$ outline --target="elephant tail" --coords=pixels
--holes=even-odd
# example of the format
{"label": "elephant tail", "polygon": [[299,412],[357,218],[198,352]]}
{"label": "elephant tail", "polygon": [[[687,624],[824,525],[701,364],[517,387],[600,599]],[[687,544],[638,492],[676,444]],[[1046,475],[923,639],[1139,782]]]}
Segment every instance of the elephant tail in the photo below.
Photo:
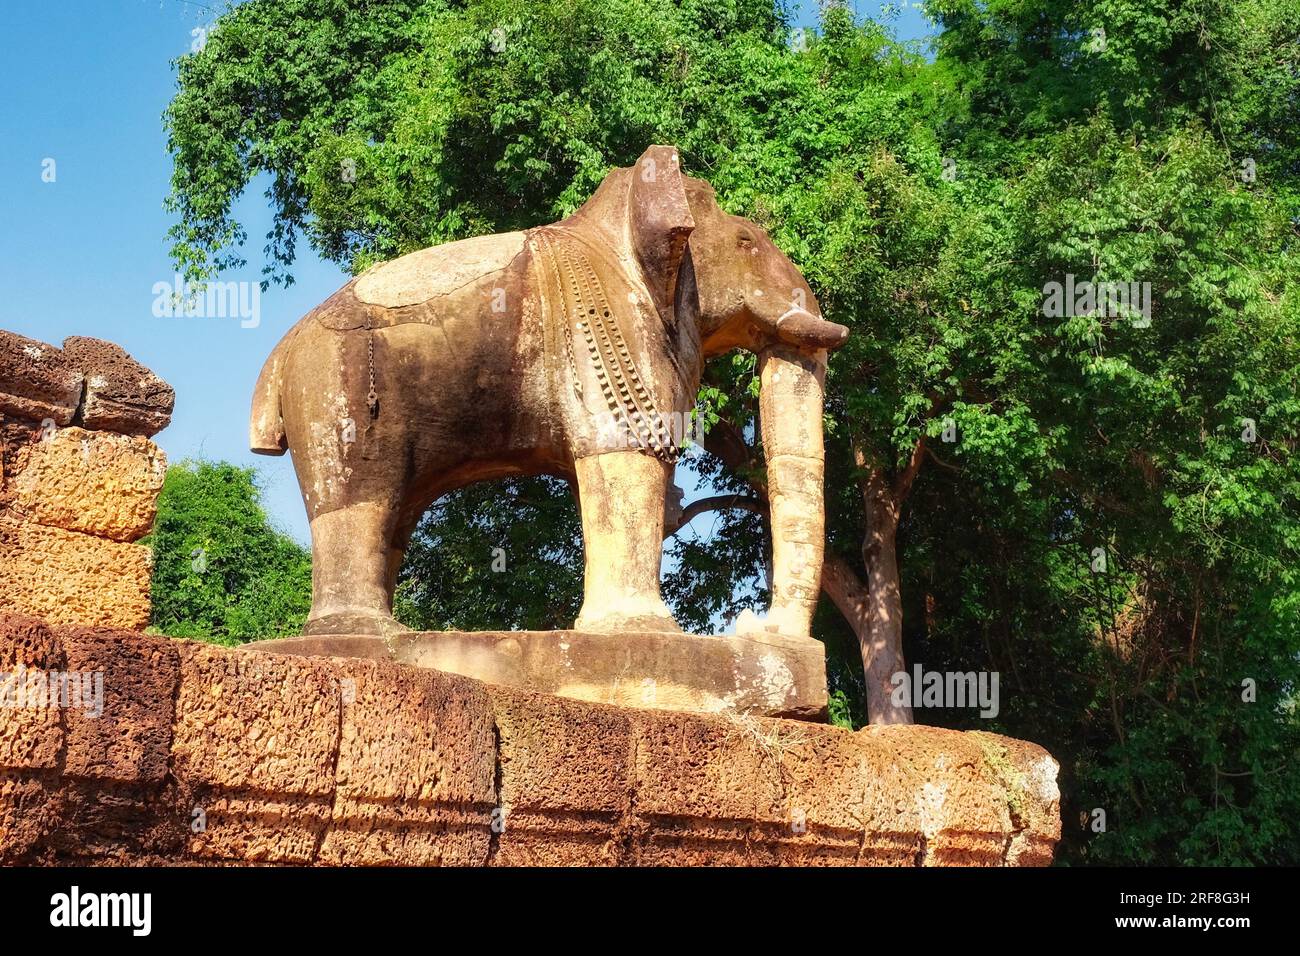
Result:
{"label": "elephant tail", "polygon": [[254,391],[250,422],[250,448],[253,453],[271,456],[281,456],[288,450],[288,443],[281,410],[282,377],[289,353],[289,346],[295,337],[296,327],[277,345],[266,362],[259,377]]}

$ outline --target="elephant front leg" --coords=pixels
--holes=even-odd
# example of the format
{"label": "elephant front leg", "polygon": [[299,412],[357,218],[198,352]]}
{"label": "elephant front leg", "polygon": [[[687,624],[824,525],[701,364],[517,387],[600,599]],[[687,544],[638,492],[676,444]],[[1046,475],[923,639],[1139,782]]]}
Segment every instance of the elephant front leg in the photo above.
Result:
{"label": "elephant front leg", "polygon": [[806,352],[782,344],[766,349],[760,357],[760,418],[767,470],[773,544],[772,606],[765,620],[760,621],[748,612],[737,621],[738,632],[767,631],[795,638],[810,638],[812,618],[819,598],[824,552],[824,449],[822,429],[823,398],[826,352]]}
{"label": "elephant front leg", "polygon": [[382,503],[360,502],[315,516],[310,525],[313,548],[313,604],[303,633],[310,635],[384,635],[405,629],[392,616],[393,550],[390,540],[395,517],[393,509]]}
{"label": "elephant front leg", "polygon": [[681,631],[661,597],[659,584],[665,497],[672,466],[638,451],[617,451],[580,458],[576,463],[585,556],[584,602],[574,628],[595,631],[625,630]]}

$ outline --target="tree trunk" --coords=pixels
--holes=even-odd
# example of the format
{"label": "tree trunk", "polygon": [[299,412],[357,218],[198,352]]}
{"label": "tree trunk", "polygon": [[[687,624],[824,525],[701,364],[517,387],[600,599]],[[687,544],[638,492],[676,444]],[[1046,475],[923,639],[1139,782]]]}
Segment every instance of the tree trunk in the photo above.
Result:
{"label": "tree trunk", "polygon": [[906,672],[902,643],[902,603],[896,539],[901,510],[922,463],[926,444],[923,435],[914,446],[907,465],[892,481],[887,470],[874,464],[860,445],[853,443],[854,462],[864,476],[859,478],[865,526],[862,553],[863,564],[867,572],[867,603],[865,627],[857,631],[867,690],[870,723],[914,723],[909,694],[900,694],[901,703],[894,703],[894,675]]}
{"label": "tree trunk", "polygon": [[904,703],[896,705],[894,675],[906,672],[902,644],[902,607],[900,581],[895,541],[898,521],[897,510],[892,507],[870,509],[867,516],[869,522],[863,552],[864,562],[867,569],[869,603],[866,630],[857,634],[868,691],[869,721],[873,724],[912,724],[913,716],[908,695],[903,695]]}
{"label": "tree trunk", "polygon": [[[895,541],[900,511],[921,464],[925,450],[925,437],[918,439],[907,466],[891,485],[884,469],[870,467],[861,446],[853,444],[854,463],[870,476],[860,480],[866,532],[861,552],[868,579],[865,585],[848,562],[827,549],[824,560],[821,586],[853,630],[858,640],[866,689],[868,719],[870,724],[910,724],[914,722],[909,699],[895,705],[893,675],[906,671],[902,645],[902,609],[900,579]],[[734,426],[712,428],[706,439],[706,448],[739,475],[752,461],[752,451]],[[760,480],[748,479],[756,499],[739,498],[734,504],[759,510],[767,499],[767,488]]]}
{"label": "tree trunk", "polygon": [[[873,621],[881,619],[880,602],[862,582],[849,564],[837,555],[828,552],[823,571],[823,589],[853,630],[858,640],[863,665],[868,719],[871,724],[911,724],[913,720],[910,704],[894,705],[891,676],[905,667],[901,650],[901,616],[894,614],[895,629],[891,637],[872,626]],[[895,593],[897,593],[897,567],[894,571]]]}

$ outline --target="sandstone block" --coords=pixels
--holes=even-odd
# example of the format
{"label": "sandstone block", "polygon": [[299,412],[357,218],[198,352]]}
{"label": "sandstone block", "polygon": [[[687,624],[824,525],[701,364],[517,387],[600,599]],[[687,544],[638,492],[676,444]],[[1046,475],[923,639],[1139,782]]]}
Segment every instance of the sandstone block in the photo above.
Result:
{"label": "sandstone block", "polygon": [[47,438],[25,447],[9,486],[10,507],[30,522],[124,542],[138,541],[151,530],[168,463],[160,448],[146,438],[91,431],[74,427],[51,432]]}
{"label": "sandstone block", "polygon": [[40,617],[53,626],[62,624],[143,629],[150,620],[149,588],[152,556],[147,546],[110,541],[84,534],[17,520],[10,516],[0,516],[0,608]]}
{"label": "sandstone block", "polygon": [[79,674],[84,688],[89,677],[99,698],[71,708],[65,712],[66,740],[65,774],[143,784],[161,783],[167,772],[171,743],[174,695],[179,674],[178,641],[109,628],[70,628],[60,632],[68,672]]}
{"label": "sandstone block", "polygon": [[0,612],[0,768],[49,769],[56,767],[63,740],[63,729],[58,709],[24,706],[24,672],[62,671],[64,664],[62,649],[45,624],[37,619],[16,613]]}
{"label": "sandstone block", "polygon": [[84,862],[128,863],[148,859],[175,858],[183,851],[191,822],[190,809],[195,803],[168,776],[176,689],[179,678],[179,642],[106,628],[67,628],[59,631],[69,679],[77,679],[83,691],[78,705],[63,710],[65,730],[61,823],[46,840],[58,854]]}
{"label": "sandstone block", "polygon": [[637,851],[637,865],[743,865],[775,863],[770,836],[784,830],[780,766],[780,731],[764,718],[642,713],[636,719],[635,776],[637,814],[648,829]]}
{"label": "sandstone block", "polygon": [[[795,733],[783,723],[776,722],[762,731],[779,750],[782,800],[780,829],[773,834],[776,862],[785,865],[852,865],[865,862],[860,855],[865,836],[870,835],[874,845],[913,844],[909,834],[898,833],[894,821],[886,817],[878,820],[874,832],[868,827],[864,812],[867,795],[879,778],[870,756],[849,734]],[[912,853],[900,853],[891,861],[897,864],[910,864]]]}
{"label": "sandstone block", "polygon": [[63,352],[68,363],[81,370],[85,379],[85,394],[81,422],[88,428],[151,436],[169,425],[175,397],[173,388],[115,344],[98,339],[75,336],[64,340]]}
{"label": "sandstone block", "polygon": [[894,726],[866,727],[856,734],[887,754],[892,753],[895,765],[905,764],[909,784],[883,786],[867,799],[876,819],[889,813],[889,796],[908,793],[911,806],[893,806],[899,820],[919,834],[920,866],[977,866],[1006,865],[1024,855],[1023,866],[1043,862],[1042,846],[1054,847],[1059,837],[1059,797],[1055,785],[1057,766],[1040,748],[1019,749],[1022,742],[989,733]]}
{"label": "sandstone block", "polygon": [[[1005,836],[1011,829],[1005,796],[997,778],[987,765],[983,750],[976,742],[960,732],[934,728],[922,738],[912,735],[905,737],[907,757],[923,782],[916,792],[915,801],[923,843],[924,865],[1000,865],[1005,847]],[[871,731],[877,737],[899,736],[887,726]]]}
{"label": "sandstone block", "polygon": [[1004,788],[1013,831],[1005,862],[1010,866],[1046,866],[1051,864],[1061,828],[1060,795],[1057,780],[1060,768],[1054,759],[1041,748],[1026,741],[982,732],[973,732],[969,735],[981,744],[988,765]]}
{"label": "sandstone block", "polygon": [[180,682],[173,729],[172,768],[175,775],[193,793],[201,825],[191,838],[189,852],[201,857],[304,864],[313,858],[329,823],[340,734],[341,695],[338,677],[328,662],[225,652],[211,647],[186,642],[180,644]]}
{"label": "sandstone block", "polygon": [[367,661],[339,661],[335,663],[342,709],[342,725],[336,772],[337,790],[329,831],[321,847],[320,862],[344,865],[378,865],[400,860],[411,865],[481,865],[489,854],[492,812],[495,806],[495,742],[490,698],[483,684],[462,677]]}
{"label": "sandstone block", "polygon": [[53,772],[28,772],[0,769],[0,865],[20,863],[62,825],[63,815],[62,795],[57,777]]}
{"label": "sandstone block", "polygon": [[168,865],[185,862],[184,851],[190,831],[192,799],[186,799],[179,788],[169,784],[124,783],[103,778],[73,778],[62,778],[57,825],[50,827],[41,842],[44,853],[30,855],[31,862],[40,862],[42,856],[75,865]]}
{"label": "sandstone block", "polygon": [[63,729],[59,710],[45,706],[32,706],[35,685],[28,682],[31,671],[43,675],[64,669],[62,649],[45,624],[32,618],[10,613],[0,613],[0,863],[17,861],[41,843],[59,824],[62,807],[58,763],[63,743]]}
{"label": "sandstone block", "polygon": [[313,635],[255,642],[246,649],[281,654],[382,659],[467,676],[489,683],[543,694],[628,707],[712,713],[733,712],[823,720],[827,705],[824,645],[814,640],[788,640],[775,635],[693,635],[667,632],[558,630],[554,631],[415,632],[396,634],[389,640],[358,635]]}
{"label": "sandstone block", "polygon": [[632,766],[633,735],[630,712],[538,694],[531,694],[494,687],[492,691],[498,734],[501,787],[497,845],[492,865],[611,865],[626,862],[625,838],[632,834],[628,827],[633,793]]}
{"label": "sandstone block", "polygon": [[60,427],[71,423],[80,403],[83,383],[83,373],[56,347],[6,331],[0,331],[0,413],[39,423],[48,419]]}
{"label": "sandstone block", "polygon": [[49,428],[43,429],[39,424],[6,416],[0,411],[0,510],[7,508],[12,495],[11,478],[18,472],[20,462],[25,462],[29,446],[38,442],[50,432]]}

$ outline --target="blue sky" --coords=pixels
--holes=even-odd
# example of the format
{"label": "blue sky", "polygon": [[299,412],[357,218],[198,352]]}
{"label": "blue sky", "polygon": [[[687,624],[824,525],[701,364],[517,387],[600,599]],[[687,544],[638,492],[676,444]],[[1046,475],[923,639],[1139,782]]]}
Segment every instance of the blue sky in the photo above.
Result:
{"label": "blue sky", "polygon": [[[0,230],[0,327],[57,345],[69,335],[89,335],[115,341],[177,388],[177,406],[172,425],[155,439],[173,462],[197,456],[259,467],[266,490],[265,504],[277,525],[304,543],[308,541],[306,518],[289,458],[262,458],[247,452],[247,413],[255,379],[266,356],[287,329],[347,279],[339,268],[319,260],[304,244],[293,270],[297,283],[288,289],[272,287],[260,298],[261,325],[243,329],[238,318],[154,317],[154,284],[173,280],[166,233],[172,222],[163,209],[171,168],[160,117],[176,86],[171,60],[189,50],[193,32],[215,18],[209,6],[166,0],[6,0],[0,74],[0,200],[4,226]],[[246,268],[221,278],[254,282],[260,278],[263,240],[271,220],[260,188],[252,188],[236,211],[249,235]],[[917,37],[925,31],[917,10],[906,8],[894,22],[901,37]],[[809,24],[816,5],[806,1],[797,22]],[[858,10],[876,16],[881,4],[862,1]],[[43,181],[48,159],[54,161],[54,182]]]}

